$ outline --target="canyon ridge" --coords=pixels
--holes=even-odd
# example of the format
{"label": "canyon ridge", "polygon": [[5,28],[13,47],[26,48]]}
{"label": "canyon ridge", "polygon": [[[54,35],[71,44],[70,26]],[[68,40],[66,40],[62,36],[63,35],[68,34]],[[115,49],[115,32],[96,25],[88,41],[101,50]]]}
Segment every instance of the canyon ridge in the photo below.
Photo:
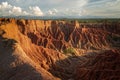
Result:
{"label": "canyon ridge", "polygon": [[0,80],[120,80],[120,22],[94,22],[96,23],[89,22],[83,23],[85,22],[80,22],[77,20],[40,20],[24,19],[4,18],[0,18]]}

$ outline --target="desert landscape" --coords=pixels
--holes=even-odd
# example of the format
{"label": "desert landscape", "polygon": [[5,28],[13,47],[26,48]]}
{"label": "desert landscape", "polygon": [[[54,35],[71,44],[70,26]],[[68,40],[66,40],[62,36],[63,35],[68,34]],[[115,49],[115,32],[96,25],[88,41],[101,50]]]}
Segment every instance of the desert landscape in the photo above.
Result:
{"label": "desert landscape", "polygon": [[60,20],[58,19],[54,20],[50,19],[46,20],[30,19],[26,19],[6,18],[0,18],[0,80],[120,80],[120,20],[112,21],[101,20],[101,22],[92,22],[94,21],[83,22],[79,20]]}

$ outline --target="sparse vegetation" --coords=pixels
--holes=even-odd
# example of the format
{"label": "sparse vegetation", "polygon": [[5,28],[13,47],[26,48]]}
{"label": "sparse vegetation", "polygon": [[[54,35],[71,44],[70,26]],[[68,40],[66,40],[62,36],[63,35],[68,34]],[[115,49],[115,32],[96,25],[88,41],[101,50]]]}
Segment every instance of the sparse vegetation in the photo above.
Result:
{"label": "sparse vegetation", "polygon": [[70,48],[72,47],[68,48],[64,50],[63,49],[63,53],[67,55],[68,54],[74,55],[75,53],[75,52],[74,48]]}

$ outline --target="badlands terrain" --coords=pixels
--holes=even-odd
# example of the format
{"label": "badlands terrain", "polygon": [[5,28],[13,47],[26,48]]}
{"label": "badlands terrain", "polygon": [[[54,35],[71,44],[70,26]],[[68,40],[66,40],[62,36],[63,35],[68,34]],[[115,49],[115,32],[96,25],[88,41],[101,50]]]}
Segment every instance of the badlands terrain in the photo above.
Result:
{"label": "badlands terrain", "polygon": [[66,21],[68,20],[28,20],[22,19],[4,18],[0,18],[0,80],[120,80],[120,22],[109,22],[89,23],[91,22],[85,23],[81,23],[76,20]]}

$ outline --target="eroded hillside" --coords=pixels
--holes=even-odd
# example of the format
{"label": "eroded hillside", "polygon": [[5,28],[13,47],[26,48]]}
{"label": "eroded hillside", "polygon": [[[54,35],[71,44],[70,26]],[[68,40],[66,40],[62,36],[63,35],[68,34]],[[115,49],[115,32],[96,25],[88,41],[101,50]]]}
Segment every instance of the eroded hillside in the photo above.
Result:
{"label": "eroded hillside", "polygon": [[[93,80],[97,79],[98,80],[105,80],[120,79],[119,74],[120,76],[120,67],[119,63],[120,59],[120,24],[119,22],[113,23],[80,23],[77,21],[73,21],[51,20],[35,20],[13,19],[9,19],[1,18],[0,21],[0,80],[62,80]],[[111,74],[107,73],[111,72]],[[93,74],[92,76],[90,75]]]}

